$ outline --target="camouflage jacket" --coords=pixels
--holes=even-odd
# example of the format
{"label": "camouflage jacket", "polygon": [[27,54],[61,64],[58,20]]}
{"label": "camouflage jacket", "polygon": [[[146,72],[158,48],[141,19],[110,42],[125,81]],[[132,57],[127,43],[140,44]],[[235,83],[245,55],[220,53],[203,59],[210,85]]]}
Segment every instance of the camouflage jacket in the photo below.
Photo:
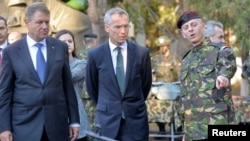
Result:
{"label": "camouflage jacket", "polygon": [[184,132],[189,133],[185,136],[187,140],[194,140],[207,139],[207,132],[209,124],[227,124],[233,120],[234,116],[233,111],[233,107],[230,90],[230,87],[227,89],[224,88],[220,90],[216,90],[216,80],[217,76],[222,75],[230,79],[232,78],[235,72],[236,66],[233,62],[228,59],[230,58],[226,52],[218,47],[210,45],[208,40],[204,40],[202,44],[192,48],[184,57],[182,61],[182,65],[180,77],[181,85],[180,85],[182,97],[180,99],[180,107],[179,112],[184,119]]}
{"label": "camouflage jacket", "polygon": [[159,54],[151,58],[153,73],[155,75],[156,79],[156,81],[171,82],[177,81],[178,79],[177,64],[172,60],[170,56],[168,57],[164,57],[164,56]]}

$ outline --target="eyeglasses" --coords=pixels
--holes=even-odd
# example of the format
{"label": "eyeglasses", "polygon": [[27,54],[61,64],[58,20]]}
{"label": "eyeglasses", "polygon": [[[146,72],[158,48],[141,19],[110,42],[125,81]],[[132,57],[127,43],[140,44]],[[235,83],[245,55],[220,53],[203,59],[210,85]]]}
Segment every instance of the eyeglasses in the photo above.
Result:
{"label": "eyeglasses", "polygon": [[130,28],[130,25],[128,24],[124,25],[117,25],[111,26],[110,24],[111,28],[114,28],[116,30],[121,30],[123,27],[126,31],[127,30]]}

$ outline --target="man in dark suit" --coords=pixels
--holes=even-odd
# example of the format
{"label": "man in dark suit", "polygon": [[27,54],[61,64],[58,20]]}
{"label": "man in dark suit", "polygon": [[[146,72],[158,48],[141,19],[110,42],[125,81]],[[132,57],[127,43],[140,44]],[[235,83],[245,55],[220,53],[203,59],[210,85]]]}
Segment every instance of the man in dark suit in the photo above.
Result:
{"label": "man in dark suit", "polygon": [[7,37],[8,37],[8,33],[7,22],[5,18],[1,16],[0,17],[0,65],[1,67],[2,59],[2,50],[8,46]]}
{"label": "man in dark suit", "polygon": [[73,87],[69,65],[68,56],[68,49],[66,44],[56,39],[48,37],[49,28],[50,12],[44,3],[40,2],[36,2],[29,5],[26,10],[25,17],[25,22],[29,31],[26,36],[3,50],[3,59],[1,71],[0,82],[0,140],[17,141],[64,141],[75,140],[78,135],[79,129],[79,116],[76,95]]}
{"label": "man in dark suit", "polygon": [[147,113],[145,102],[151,86],[152,76],[149,52],[148,48],[142,47],[127,40],[129,28],[129,17],[126,11],[120,8],[112,8],[106,12],[104,17],[105,29],[109,36],[109,40],[96,48],[92,48],[88,53],[88,56],[86,80],[87,91],[90,96],[96,105],[96,117],[95,122],[100,128],[100,134],[121,141],[147,141],[149,132]]}

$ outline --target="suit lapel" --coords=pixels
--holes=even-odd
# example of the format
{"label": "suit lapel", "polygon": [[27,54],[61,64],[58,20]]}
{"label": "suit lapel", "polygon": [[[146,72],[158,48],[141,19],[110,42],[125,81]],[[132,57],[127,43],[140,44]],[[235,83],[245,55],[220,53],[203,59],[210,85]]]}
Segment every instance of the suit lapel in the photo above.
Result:
{"label": "suit lapel", "polygon": [[35,76],[36,78],[37,76],[37,81],[41,82],[40,81],[40,80],[35,69],[33,62],[31,58],[30,53],[28,47],[28,45],[26,41],[26,38],[23,38],[20,46],[18,48],[18,52],[19,50],[18,54],[23,61],[25,66],[27,67],[25,68],[29,68],[27,70],[31,72],[31,74]]}
{"label": "suit lapel", "polygon": [[135,61],[136,52],[135,48],[137,47],[135,46],[129,42],[127,41],[128,44],[127,49],[127,63],[126,72],[125,79],[126,77],[125,81],[126,79],[125,84],[125,94],[126,92],[126,88],[127,88],[130,77],[132,71],[133,65],[136,60]]}
{"label": "suit lapel", "polygon": [[116,76],[114,69],[114,68],[111,55],[110,48],[108,42],[106,42],[103,47],[104,54],[106,54],[108,55],[103,57],[103,58],[106,65],[109,73],[110,73],[110,78],[111,76],[112,81],[116,87],[118,91],[119,89],[119,87]]}
{"label": "suit lapel", "polygon": [[[127,52],[127,65],[125,79],[125,95],[126,93],[126,88],[127,88],[130,77],[132,70],[133,66],[133,62],[135,61],[136,52],[135,47],[136,49],[136,46],[132,44],[129,42],[128,41]],[[113,66],[112,58],[111,57],[110,48],[108,44],[108,42],[107,41],[103,47],[104,54],[106,54],[108,55],[104,57],[105,62],[108,67],[107,68],[110,74],[112,80],[114,84],[117,88],[117,90],[119,90],[119,86],[117,81]]]}
{"label": "suit lapel", "polygon": [[51,66],[53,66],[55,59],[55,54],[56,46],[55,48],[53,41],[52,43],[51,38],[46,38],[47,50],[47,60],[46,67],[45,76],[44,83],[46,82],[48,75],[49,71],[51,68]]}

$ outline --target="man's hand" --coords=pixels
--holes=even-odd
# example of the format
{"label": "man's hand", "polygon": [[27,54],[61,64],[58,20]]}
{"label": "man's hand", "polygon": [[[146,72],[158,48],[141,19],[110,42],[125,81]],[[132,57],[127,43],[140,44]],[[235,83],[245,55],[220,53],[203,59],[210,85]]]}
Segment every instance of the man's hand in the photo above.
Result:
{"label": "man's hand", "polygon": [[10,131],[4,131],[0,133],[0,141],[13,141],[12,132]]}
{"label": "man's hand", "polygon": [[219,89],[223,88],[224,86],[224,88],[229,86],[229,82],[230,83],[228,78],[224,76],[221,75],[217,77],[216,82],[216,88]]}
{"label": "man's hand", "polygon": [[69,133],[71,140],[71,141],[75,141],[77,138],[79,134],[79,127],[70,127],[69,129]]}

